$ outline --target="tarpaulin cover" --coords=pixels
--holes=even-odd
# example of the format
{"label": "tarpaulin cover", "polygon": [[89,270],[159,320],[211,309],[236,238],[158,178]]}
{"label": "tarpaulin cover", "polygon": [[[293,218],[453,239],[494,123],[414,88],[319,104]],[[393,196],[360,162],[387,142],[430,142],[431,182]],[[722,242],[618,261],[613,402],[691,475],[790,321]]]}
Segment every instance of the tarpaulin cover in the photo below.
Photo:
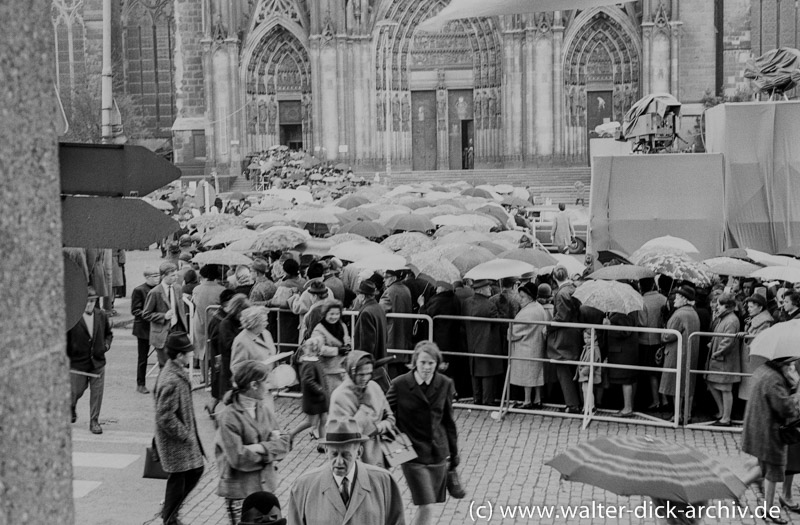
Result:
{"label": "tarpaulin cover", "polygon": [[504,15],[554,11],[574,9],[586,9],[599,6],[613,5],[619,2],[614,0],[480,0],[452,0],[448,6],[441,10],[438,14],[419,25],[418,30],[430,32],[438,32],[449,22],[456,19],[471,17],[486,17]]}
{"label": "tarpaulin cover", "polygon": [[592,167],[592,186],[590,200],[590,248],[592,252],[615,250],[630,254],[651,238],[668,235],[683,238],[695,245],[703,258],[715,256],[721,251],[724,226],[723,195],[723,157],[718,154],[655,154],[606,157],[594,157]]}
{"label": "tarpaulin cover", "polygon": [[761,91],[768,92],[775,91],[782,92],[792,89],[800,80],[800,51],[792,48],[777,48],[769,51],[759,57],[748,60],[745,67],[744,77],[752,80],[756,87]]}
{"label": "tarpaulin cover", "polygon": [[787,248],[800,246],[800,111],[800,102],[779,101],[725,104],[717,106],[706,112],[706,149],[710,152],[723,153],[725,161],[725,196],[727,219],[725,238],[727,248],[746,247],[770,253],[782,253]]}
{"label": "tarpaulin cover", "polygon": [[668,112],[680,114],[681,103],[669,93],[658,93],[648,95],[639,100],[629,109],[624,118],[623,125],[623,137],[630,138],[631,132],[634,128],[638,118],[647,114],[658,114],[662,119]]}

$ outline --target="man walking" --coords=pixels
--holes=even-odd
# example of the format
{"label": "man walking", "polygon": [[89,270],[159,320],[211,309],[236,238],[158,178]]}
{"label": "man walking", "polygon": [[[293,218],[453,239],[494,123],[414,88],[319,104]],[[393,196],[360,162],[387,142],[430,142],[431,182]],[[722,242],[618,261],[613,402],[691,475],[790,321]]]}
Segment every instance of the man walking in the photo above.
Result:
{"label": "man walking", "polygon": [[73,423],[77,420],[76,406],[86,389],[90,387],[90,431],[95,434],[102,434],[102,429],[99,423],[99,415],[103,399],[104,381],[105,354],[110,347],[113,336],[111,326],[105,313],[96,306],[98,297],[93,287],[89,286],[88,297],[84,312],[78,323],[67,332],[67,354],[70,360],[71,404],[71,419]]}
{"label": "man walking", "polygon": [[162,369],[167,360],[164,348],[168,333],[177,331],[186,332],[188,327],[187,313],[182,298],[182,289],[177,283],[177,267],[169,262],[164,262],[159,268],[161,283],[150,291],[146,298],[142,317],[150,323],[150,343],[155,349],[158,356],[159,365]]}
{"label": "man walking", "polygon": [[137,359],[137,373],[136,377],[137,385],[137,392],[143,394],[149,394],[150,392],[146,386],[146,372],[147,362],[150,346],[150,323],[143,318],[143,312],[147,296],[150,291],[159,284],[160,274],[154,267],[146,267],[144,273],[145,282],[133,289],[131,297],[131,312],[134,318],[132,333],[137,339],[138,350]]}
{"label": "man walking", "polygon": [[551,242],[557,247],[558,251],[562,253],[566,252],[567,248],[572,242],[572,238],[575,237],[575,231],[571,221],[570,215],[565,210],[565,205],[562,203],[558,204],[559,212],[555,215],[551,232]]}
{"label": "man walking", "polygon": [[288,525],[401,525],[405,524],[402,498],[397,483],[387,470],[360,462],[362,444],[367,438],[362,437],[358,423],[353,417],[345,420],[329,420],[325,440],[319,442],[326,446],[328,464],[305,474],[298,478],[291,490],[287,520]]}

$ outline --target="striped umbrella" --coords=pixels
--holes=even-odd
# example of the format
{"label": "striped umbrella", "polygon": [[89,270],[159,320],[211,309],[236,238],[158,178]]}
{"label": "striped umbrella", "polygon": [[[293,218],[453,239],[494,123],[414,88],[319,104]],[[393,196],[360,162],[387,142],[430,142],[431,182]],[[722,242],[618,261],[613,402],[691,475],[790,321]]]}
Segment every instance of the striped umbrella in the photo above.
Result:
{"label": "striped umbrella", "polygon": [[737,499],[747,490],[742,481],[728,469],[701,452],[688,446],[647,436],[616,435],[602,437],[587,441],[556,456],[546,464],[558,470],[564,480],[580,482],[608,490],[621,496],[642,495],[669,501],[689,504],[715,499]]}

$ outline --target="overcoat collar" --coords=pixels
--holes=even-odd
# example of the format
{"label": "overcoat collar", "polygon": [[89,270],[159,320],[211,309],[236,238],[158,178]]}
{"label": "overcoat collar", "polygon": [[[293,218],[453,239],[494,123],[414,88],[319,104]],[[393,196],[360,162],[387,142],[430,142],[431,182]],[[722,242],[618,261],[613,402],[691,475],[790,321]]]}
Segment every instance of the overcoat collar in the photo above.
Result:
{"label": "overcoat collar", "polygon": [[341,494],[334,478],[332,470],[327,470],[320,487],[321,491],[339,514],[344,516],[343,522],[345,523],[350,520],[364,500],[371,491],[371,488],[367,480],[368,475],[360,461],[357,461],[355,479],[352,486],[353,487],[349,504],[345,507]]}

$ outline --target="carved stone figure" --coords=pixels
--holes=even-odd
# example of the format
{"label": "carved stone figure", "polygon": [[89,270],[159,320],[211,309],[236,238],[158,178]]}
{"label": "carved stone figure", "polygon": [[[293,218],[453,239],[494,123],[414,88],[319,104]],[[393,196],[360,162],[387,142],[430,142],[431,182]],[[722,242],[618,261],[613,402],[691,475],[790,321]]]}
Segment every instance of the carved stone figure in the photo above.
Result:
{"label": "carved stone figure", "polygon": [[447,131],[447,90],[439,90],[437,94],[437,107],[438,127],[439,131]]}
{"label": "carved stone figure", "polygon": [[306,93],[302,95],[302,102],[301,100],[302,108],[302,121],[305,123],[310,123],[312,119],[311,108],[311,95]]}
{"label": "carved stone figure", "polygon": [[482,129],[482,107],[481,109],[482,101],[482,95],[481,90],[475,89],[473,97],[473,101],[474,121],[477,129]]}
{"label": "carved stone figure", "polygon": [[254,97],[252,97],[248,105],[247,114],[247,130],[248,134],[253,135],[257,134],[258,116],[259,109],[258,104]]}
{"label": "carved stone figure", "polygon": [[392,101],[392,105],[391,112],[392,110],[393,128],[394,131],[400,131],[401,127],[401,104],[399,96],[396,92]]}
{"label": "carved stone figure", "polygon": [[376,106],[377,126],[377,131],[385,131],[385,107],[382,94],[378,94]]}
{"label": "carved stone figure", "polygon": [[459,97],[456,103],[456,107],[457,115],[460,120],[467,120],[468,103],[466,101],[463,97]]}
{"label": "carved stone figure", "polygon": [[426,117],[425,108],[424,106],[419,106],[417,112],[417,120],[420,122],[424,122]]}
{"label": "carved stone figure", "polygon": [[494,89],[490,89],[487,93],[488,103],[488,123],[487,127],[491,129],[496,129],[496,93]]}
{"label": "carved stone figure", "polygon": [[267,131],[268,113],[268,106],[267,102],[263,99],[258,101],[258,111],[259,129],[259,133],[264,135]]}
{"label": "carved stone figure", "polygon": [[490,128],[490,121],[489,98],[490,96],[488,91],[484,91],[482,99],[482,113],[483,121],[482,126],[485,130]]}
{"label": "carved stone figure", "polygon": [[274,97],[270,97],[268,111],[268,134],[273,135],[275,131],[277,121],[278,105]]}
{"label": "carved stone figure", "polygon": [[410,131],[411,112],[410,105],[410,94],[406,94],[402,100],[402,110],[401,118],[403,131]]}

